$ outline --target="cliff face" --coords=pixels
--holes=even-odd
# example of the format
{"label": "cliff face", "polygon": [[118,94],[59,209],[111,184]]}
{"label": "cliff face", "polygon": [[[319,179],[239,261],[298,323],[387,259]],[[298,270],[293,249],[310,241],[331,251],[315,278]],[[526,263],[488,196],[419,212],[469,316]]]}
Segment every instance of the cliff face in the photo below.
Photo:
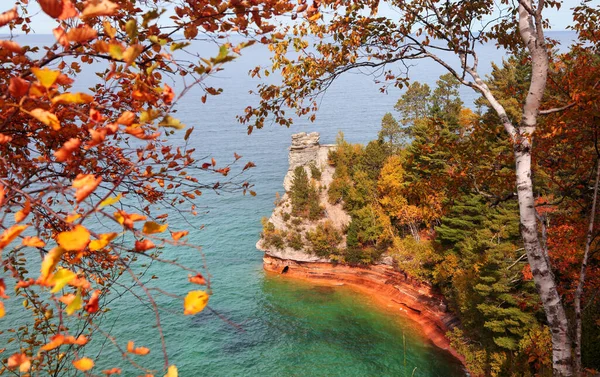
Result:
{"label": "cliff face", "polygon": [[[331,205],[327,199],[327,188],[332,181],[335,169],[328,164],[328,153],[336,145],[319,145],[320,135],[315,132],[310,134],[300,133],[292,135],[292,143],[289,154],[289,168],[284,180],[284,188],[286,192],[280,199],[269,220],[278,231],[285,232],[294,231],[302,235],[312,230],[320,223],[331,221],[337,229],[342,230],[350,223],[351,218],[344,210],[341,204]],[[314,180],[319,189],[320,203],[324,209],[325,216],[317,221],[309,221],[298,218],[290,219],[291,209],[291,201],[287,193],[291,188],[294,171],[298,166],[304,167],[309,177],[311,177],[311,171],[309,167],[313,163],[321,172],[320,180]],[[319,257],[313,254],[305,247],[299,250],[286,246],[281,248],[267,247],[261,237],[256,246],[259,250],[264,251],[267,255],[282,259],[286,259],[307,262],[329,262],[329,259]],[[341,248],[345,247],[345,238],[340,244]],[[304,245],[308,244],[304,238]]]}

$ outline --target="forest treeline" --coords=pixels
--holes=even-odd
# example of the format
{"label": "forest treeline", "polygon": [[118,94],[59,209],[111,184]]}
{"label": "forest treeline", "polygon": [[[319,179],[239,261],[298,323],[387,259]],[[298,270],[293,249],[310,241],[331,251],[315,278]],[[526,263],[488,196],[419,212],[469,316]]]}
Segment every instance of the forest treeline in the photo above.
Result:
{"label": "forest treeline", "polygon": [[[327,192],[330,203],[341,202],[353,218],[347,229],[347,248],[335,249],[334,259],[345,263],[366,265],[378,261],[383,254],[391,255],[397,268],[422,281],[434,284],[445,294],[451,309],[461,319],[461,326],[449,334],[456,349],[465,356],[470,369],[475,375],[508,376],[552,375],[552,347],[550,334],[527,260],[519,228],[519,211],[514,180],[514,159],[511,143],[504,137],[501,123],[484,98],[476,99],[474,111],[466,107],[459,97],[459,83],[451,74],[440,76],[434,88],[417,82],[411,84],[395,105],[395,112],[384,115],[377,139],[364,146],[347,142],[340,133],[336,150],[330,154],[330,163],[335,166],[334,179]],[[595,102],[591,100],[542,118],[535,138],[537,145],[533,155],[536,208],[540,220],[543,246],[547,249],[569,315],[574,317],[573,298],[585,244],[596,174],[598,118]],[[531,68],[525,55],[516,55],[494,67],[487,84],[501,101],[514,123],[520,123],[520,106],[528,90]],[[596,295],[600,284],[597,244],[593,243],[583,301],[583,366],[600,370],[600,300]],[[584,84],[573,82],[575,70],[586,67],[586,84],[592,87],[598,79],[599,58],[576,47],[552,65],[552,79],[545,95],[545,106],[559,103],[569,87]],[[582,86],[581,96],[589,95]]]}

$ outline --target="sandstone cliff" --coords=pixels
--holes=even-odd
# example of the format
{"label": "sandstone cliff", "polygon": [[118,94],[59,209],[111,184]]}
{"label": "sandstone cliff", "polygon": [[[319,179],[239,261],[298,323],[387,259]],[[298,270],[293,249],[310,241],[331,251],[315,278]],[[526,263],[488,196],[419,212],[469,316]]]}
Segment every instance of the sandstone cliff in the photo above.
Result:
{"label": "sandstone cliff", "polygon": [[[333,178],[334,168],[328,164],[328,153],[336,145],[319,145],[320,135],[315,132],[308,134],[304,133],[292,134],[292,143],[289,154],[289,168],[284,180],[284,188],[286,192],[280,199],[269,220],[277,230],[284,232],[296,231],[304,237],[305,232],[312,230],[320,223],[331,221],[337,229],[342,230],[350,223],[350,217],[344,210],[341,204],[331,205],[327,199],[327,189]],[[324,217],[317,221],[311,221],[298,218],[290,219],[291,209],[291,201],[287,192],[291,187],[294,169],[299,166],[304,167],[309,177],[311,176],[310,166],[313,163],[321,172],[321,178],[315,182],[320,192],[320,203],[324,209]],[[327,258],[321,258],[313,254],[305,247],[299,250],[295,250],[288,246],[281,248],[267,247],[261,238],[255,247],[273,257],[298,261],[311,262],[329,262]],[[341,248],[345,247],[345,239],[340,244]],[[304,240],[303,245],[309,244]]]}

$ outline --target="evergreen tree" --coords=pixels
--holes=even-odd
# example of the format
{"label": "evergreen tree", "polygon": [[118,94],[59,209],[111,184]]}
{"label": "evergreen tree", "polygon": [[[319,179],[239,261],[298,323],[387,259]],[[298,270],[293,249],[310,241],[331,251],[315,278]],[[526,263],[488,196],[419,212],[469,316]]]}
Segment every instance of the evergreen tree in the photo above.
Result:
{"label": "evergreen tree", "polygon": [[381,128],[378,134],[378,140],[379,140],[386,144],[391,151],[391,153],[395,153],[399,151],[404,144],[406,138],[405,134],[396,120],[391,113],[387,112],[383,117],[381,123]]}
{"label": "evergreen tree", "polygon": [[299,166],[295,168],[290,190],[290,195],[292,207],[292,213],[295,215],[299,215],[305,211],[309,203],[310,183],[307,174],[303,166]]}
{"label": "evergreen tree", "polygon": [[409,85],[407,90],[397,102],[394,108],[401,114],[400,121],[407,131],[407,134],[410,135],[410,127],[414,125],[416,121],[427,117],[430,115],[431,97],[431,88],[426,84],[422,84],[418,82],[414,82]]}

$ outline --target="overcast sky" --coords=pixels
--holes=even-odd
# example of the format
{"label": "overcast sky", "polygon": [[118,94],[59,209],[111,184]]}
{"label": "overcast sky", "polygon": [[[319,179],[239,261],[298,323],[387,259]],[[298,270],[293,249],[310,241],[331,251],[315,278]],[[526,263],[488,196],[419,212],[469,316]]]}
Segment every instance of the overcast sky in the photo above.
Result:
{"label": "overcast sky", "polygon": [[[544,14],[550,21],[552,31],[558,31],[567,30],[567,27],[572,24],[572,18],[571,9],[582,2],[579,0],[564,0],[563,5],[559,11],[555,9],[547,9]],[[41,34],[51,34],[51,30],[57,26],[57,22],[39,10],[39,7],[36,1],[30,1],[29,8],[30,14],[34,15],[32,19],[35,32]],[[8,33],[8,28],[3,26],[0,30],[0,34]],[[600,0],[593,0],[588,3],[597,6],[600,4]],[[381,13],[384,14],[388,12],[384,9],[385,5],[382,5],[380,9]],[[6,4],[10,4],[10,2],[5,0],[1,0],[2,5]],[[10,7],[3,6],[7,9],[1,9],[0,11],[8,10]]]}

